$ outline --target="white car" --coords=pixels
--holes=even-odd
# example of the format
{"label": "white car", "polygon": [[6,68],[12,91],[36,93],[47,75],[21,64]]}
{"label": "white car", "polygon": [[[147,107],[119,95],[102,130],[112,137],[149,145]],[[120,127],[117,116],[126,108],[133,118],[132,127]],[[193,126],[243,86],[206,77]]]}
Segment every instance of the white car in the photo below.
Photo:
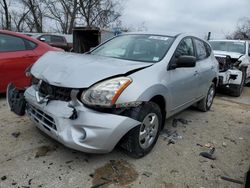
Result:
{"label": "white car", "polygon": [[249,41],[237,40],[213,40],[209,41],[213,49],[214,53],[215,56],[219,63],[219,71],[220,69],[219,78],[219,88],[228,89],[230,92],[230,94],[237,97],[241,95],[242,91],[243,91],[244,85],[250,83],[250,43]]}

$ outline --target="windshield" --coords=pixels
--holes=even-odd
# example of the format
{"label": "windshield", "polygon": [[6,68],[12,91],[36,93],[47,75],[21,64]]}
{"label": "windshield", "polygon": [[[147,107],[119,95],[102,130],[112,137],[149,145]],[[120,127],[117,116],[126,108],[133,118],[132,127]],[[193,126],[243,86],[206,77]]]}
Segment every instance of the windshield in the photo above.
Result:
{"label": "windshield", "polygon": [[242,54],[245,54],[246,51],[245,42],[241,42],[225,41],[210,41],[211,47],[212,45],[213,50],[223,51],[234,52]]}
{"label": "windshield", "polygon": [[148,62],[157,62],[161,60],[165,55],[169,49],[174,40],[174,38],[173,37],[154,35],[134,35],[130,34],[132,35],[124,35],[116,37],[113,39],[105,43],[96,49],[91,52],[91,54],[103,56],[116,58],[128,60]]}

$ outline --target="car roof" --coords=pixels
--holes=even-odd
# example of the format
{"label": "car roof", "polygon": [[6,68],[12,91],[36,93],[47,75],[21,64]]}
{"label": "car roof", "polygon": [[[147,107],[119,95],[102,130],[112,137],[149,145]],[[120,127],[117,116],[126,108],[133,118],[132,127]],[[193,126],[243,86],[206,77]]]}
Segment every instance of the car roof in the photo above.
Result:
{"label": "car roof", "polygon": [[125,32],[121,34],[127,35],[125,34],[129,34],[144,35],[161,35],[166,36],[175,37],[181,34],[182,33],[174,32]]}
{"label": "car roof", "polygon": [[120,34],[123,35],[129,34],[144,35],[161,35],[163,36],[176,37],[174,38],[179,37],[183,38],[186,37],[192,37],[197,38],[207,43],[208,43],[208,41],[203,39],[197,35],[193,33],[189,33],[173,32],[160,32],[156,31],[158,32],[127,32]]}
{"label": "car roof", "polygon": [[218,39],[214,40],[210,40],[208,41],[212,41],[225,42],[240,42],[244,43],[248,40],[239,40],[225,39]]}
{"label": "car roof", "polygon": [[24,34],[19,33],[7,30],[0,30],[0,33],[5,34],[7,34],[23,38],[31,41],[36,43],[40,43],[41,42],[31,37]]}

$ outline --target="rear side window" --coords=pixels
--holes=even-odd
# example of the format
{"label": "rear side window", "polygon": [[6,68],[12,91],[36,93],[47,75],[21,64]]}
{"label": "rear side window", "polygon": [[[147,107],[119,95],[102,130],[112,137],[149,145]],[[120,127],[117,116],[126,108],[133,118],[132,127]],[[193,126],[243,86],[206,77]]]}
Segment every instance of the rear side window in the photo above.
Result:
{"label": "rear side window", "polygon": [[32,50],[36,48],[37,46],[37,44],[28,40],[24,39],[26,44],[26,49],[28,50]]}
{"label": "rear side window", "polygon": [[51,36],[51,41],[57,43],[64,43],[65,41],[64,42],[64,37],[58,36]]}
{"label": "rear side window", "polygon": [[196,39],[194,39],[194,41],[196,48],[197,59],[200,60],[204,59],[208,57],[207,52],[207,50],[204,42],[200,40]]}
{"label": "rear side window", "polygon": [[26,48],[25,41],[21,38],[5,34],[0,34],[0,52],[7,52],[22,51],[26,50]]}
{"label": "rear side window", "polygon": [[206,43],[204,43],[207,51],[207,56],[208,58],[211,54],[212,50],[210,46]]}

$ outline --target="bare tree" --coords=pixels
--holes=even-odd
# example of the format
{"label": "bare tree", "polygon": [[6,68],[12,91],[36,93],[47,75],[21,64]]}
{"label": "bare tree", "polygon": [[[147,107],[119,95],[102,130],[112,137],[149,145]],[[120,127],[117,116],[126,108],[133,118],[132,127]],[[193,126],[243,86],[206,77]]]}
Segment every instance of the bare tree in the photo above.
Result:
{"label": "bare tree", "polygon": [[11,13],[12,17],[11,17],[13,25],[13,29],[18,32],[22,32],[27,30],[27,26],[28,27],[26,22],[28,14],[30,13],[30,10],[28,9],[22,9],[22,12],[16,11],[12,11]]}
{"label": "bare tree", "polygon": [[35,27],[36,32],[42,33],[43,31],[43,20],[45,13],[45,11],[43,1],[35,0],[22,0],[22,3],[26,6],[27,6],[30,12],[27,16],[25,20],[26,23],[30,30],[32,32]]}
{"label": "bare tree", "polygon": [[117,20],[121,15],[117,10],[119,10],[119,1],[111,0],[79,0],[80,6],[80,14],[82,15],[85,22],[86,26],[88,26],[106,27],[111,23]]}
{"label": "bare tree", "polygon": [[[5,29],[10,30],[11,28],[11,17],[9,13],[9,9],[10,1],[8,0],[1,0],[0,3],[1,8],[2,6],[4,16],[2,16],[2,23],[3,29]],[[5,24],[4,22],[5,19]]]}
{"label": "bare tree", "polygon": [[226,36],[227,39],[234,39],[249,40],[250,38],[250,18],[240,18],[238,21],[236,29],[233,33]]}
{"label": "bare tree", "polygon": [[71,34],[74,26],[77,12],[79,8],[78,4],[78,0],[45,0],[46,8],[48,8],[49,12],[45,16],[54,20],[59,23],[60,26],[59,31],[60,32],[67,34]]}

